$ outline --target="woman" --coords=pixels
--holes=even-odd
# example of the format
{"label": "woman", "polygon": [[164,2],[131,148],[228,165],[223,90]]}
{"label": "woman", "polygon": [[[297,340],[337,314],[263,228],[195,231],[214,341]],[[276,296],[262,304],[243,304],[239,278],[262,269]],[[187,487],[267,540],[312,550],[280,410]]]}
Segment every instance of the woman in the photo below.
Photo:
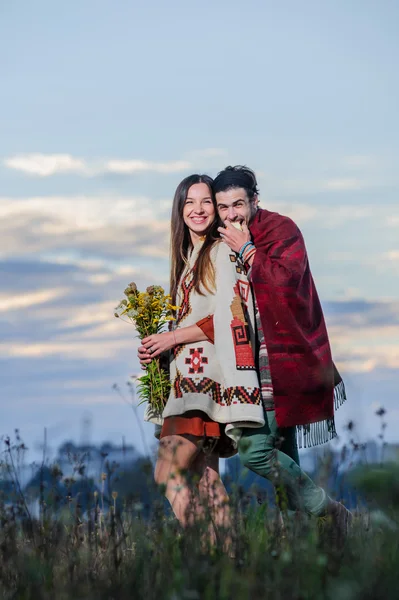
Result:
{"label": "woman", "polygon": [[229,523],[227,495],[219,474],[219,457],[235,454],[241,427],[260,427],[265,424],[255,363],[252,350],[255,343],[253,304],[249,285],[242,265],[231,250],[219,240],[215,201],[211,187],[213,179],[204,175],[191,175],[180,183],[174,196],[171,224],[171,271],[170,286],[172,303],[179,306],[172,331],[143,338],[139,354],[140,362],[145,363],[162,353],[172,350],[170,362],[171,391],[161,419],[148,408],[145,419],[162,425],[159,452],[155,472],[155,481],[164,486],[165,494],[181,524],[185,526],[203,514],[203,509],[188,481],[190,474],[197,477],[200,500],[210,509],[213,524],[226,527]]}

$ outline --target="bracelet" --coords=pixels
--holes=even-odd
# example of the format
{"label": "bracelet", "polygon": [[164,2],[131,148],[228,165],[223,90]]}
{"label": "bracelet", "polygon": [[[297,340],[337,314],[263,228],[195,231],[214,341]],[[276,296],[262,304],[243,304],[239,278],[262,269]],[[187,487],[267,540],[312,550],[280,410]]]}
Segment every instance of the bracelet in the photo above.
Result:
{"label": "bracelet", "polygon": [[241,248],[238,254],[241,259],[245,250],[248,246],[253,245],[253,242],[251,241],[247,241]]}
{"label": "bracelet", "polygon": [[174,340],[175,344],[173,345],[177,346],[176,335],[175,330],[173,330]]}

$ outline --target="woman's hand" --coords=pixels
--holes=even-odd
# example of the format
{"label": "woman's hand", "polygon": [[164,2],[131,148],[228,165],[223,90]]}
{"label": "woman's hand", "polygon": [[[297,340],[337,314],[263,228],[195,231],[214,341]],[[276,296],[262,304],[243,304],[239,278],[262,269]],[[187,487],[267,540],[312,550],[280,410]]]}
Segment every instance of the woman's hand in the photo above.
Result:
{"label": "woman's hand", "polygon": [[[211,340],[201,327],[196,324],[180,328],[178,328],[171,332],[165,332],[161,334],[155,334],[143,339],[142,344],[138,349],[138,357],[143,369],[150,363],[152,359],[161,353],[170,349],[177,345],[181,345],[205,341],[211,341],[213,344],[213,332]],[[212,331],[213,329],[213,320],[211,314],[207,318],[212,320]],[[151,352],[148,351],[151,347]]]}
{"label": "woman's hand", "polygon": [[166,332],[149,336],[142,340],[142,346],[139,347],[138,352],[139,359],[142,364],[146,364],[150,363],[152,359],[164,352],[173,348],[176,344],[176,339],[175,332]]}
{"label": "woman's hand", "polygon": [[151,359],[151,355],[144,346],[140,346],[138,349],[138,356],[141,366],[142,369],[145,370],[147,365],[151,362],[152,358]]}

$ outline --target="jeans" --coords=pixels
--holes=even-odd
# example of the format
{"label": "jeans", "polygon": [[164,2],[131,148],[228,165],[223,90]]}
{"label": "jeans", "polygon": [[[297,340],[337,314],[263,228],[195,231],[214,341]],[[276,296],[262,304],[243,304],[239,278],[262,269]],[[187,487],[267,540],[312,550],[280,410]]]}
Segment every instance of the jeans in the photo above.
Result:
{"label": "jeans", "polygon": [[315,484],[300,467],[295,431],[295,427],[289,428],[278,428],[274,411],[265,411],[265,425],[261,428],[244,428],[238,447],[240,458],[244,466],[259,475],[271,481],[276,488],[278,501],[280,508],[284,509],[304,511],[310,515],[319,516],[325,514],[328,501],[328,497],[324,490]]}

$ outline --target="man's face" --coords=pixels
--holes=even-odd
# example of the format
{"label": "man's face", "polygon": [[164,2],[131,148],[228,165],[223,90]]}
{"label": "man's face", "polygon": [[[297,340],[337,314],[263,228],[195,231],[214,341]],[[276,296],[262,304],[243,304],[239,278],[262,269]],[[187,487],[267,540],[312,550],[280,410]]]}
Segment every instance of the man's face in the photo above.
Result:
{"label": "man's face", "polygon": [[216,199],[219,216],[223,222],[227,220],[231,222],[241,222],[245,221],[247,225],[249,225],[256,212],[259,201],[256,195],[251,201],[248,197],[246,190],[243,188],[234,188],[223,192],[218,192],[216,195]]}

